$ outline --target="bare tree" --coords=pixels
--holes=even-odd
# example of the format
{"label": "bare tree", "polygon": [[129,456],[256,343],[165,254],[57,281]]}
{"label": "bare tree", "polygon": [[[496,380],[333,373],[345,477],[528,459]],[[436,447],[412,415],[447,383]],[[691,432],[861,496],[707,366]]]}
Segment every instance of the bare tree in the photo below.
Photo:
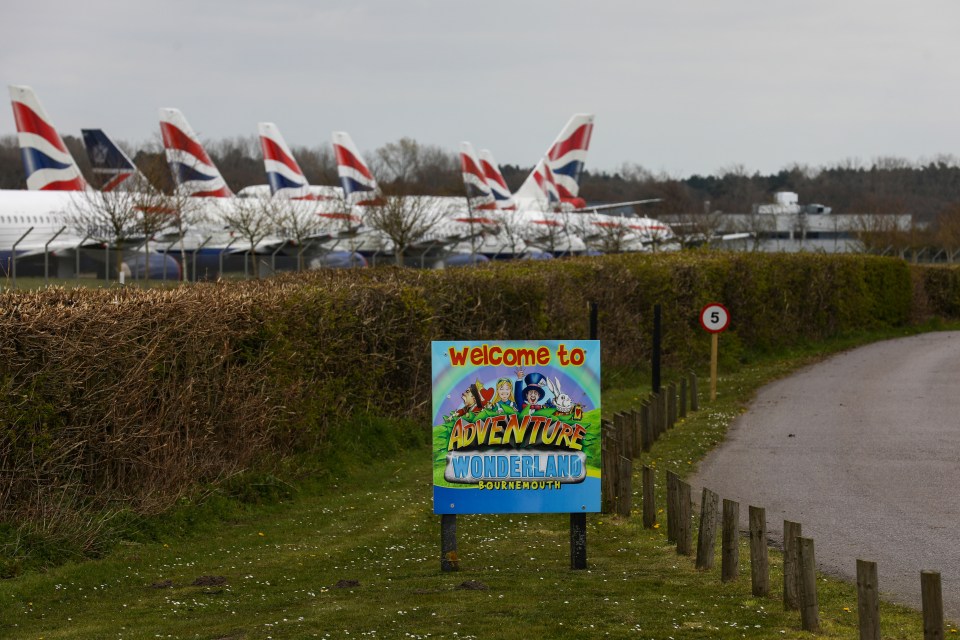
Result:
{"label": "bare tree", "polygon": [[169,224],[169,219],[162,194],[154,190],[133,190],[119,189],[107,192],[89,190],[77,193],[71,202],[67,216],[68,222],[80,236],[106,245],[115,252],[116,258],[113,262],[113,268],[118,275],[123,265],[124,251],[143,245],[149,262],[149,240]]}
{"label": "bare tree", "polygon": [[510,210],[497,210],[492,216],[497,222],[496,234],[500,245],[504,248],[504,252],[516,257],[524,251],[527,245],[526,238],[528,231],[523,214],[514,209]]}
{"label": "bare tree", "polygon": [[684,247],[695,247],[710,243],[718,234],[722,226],[723,220],[722,215],[716,212],[688,213],[673,214],[666,218],[678,242]]}
{"label": "bare tree", "polygon": [[934,242],[945,251],[947,258],[947,262],[952,264],[957,253],[960,249],[960,203],[956,203],[939,213],[935,221]]}
{"label": "bare tree", "polygon": [[566,221],[566,225],[570,232],[582,239],[588,248],[605,253],[620,253],[629,249],[628,244],[638,240],[635,233],[627,224],[627,218],[590,212],[569,213]]}
{"label": "bare tree", "polygon": [[443,221],[448,217],[450,212],[443,199],[434,197],[404,195],[400,193],[384,193],[375,204],[365,206],[364,220],[367,225],[380,232],[388,238],[393,247],[396,264],[402,265],[405,254],[412,247],[418,244],[428,246],[439,241],[435,232],[439,230]]}
{"label": "bare tree", "polygon": [[361,223],[360,217],[352,213],[341,191],[339,197],[334,196],[318,200],[303,200],[279,198],[274,195],[272,206],[277,227],[276,234],[290,241],[292,245],[298,247],[298,271],[304,268],[304,254],[309,247],[318,245],[335,246],[341,241],[349,242],[360,231]]}
{"label": "bare tree", "polygon": [[412,138],[404,137],[396,142],[386,144],[377,150],[374,172],[383,176],[386,182],[400,183],[409,185],[415,182],[420,169],[421,146]]}
{"label": "bare tree", "polygon": [[560,254],[567,253],[574,249],[576,243],[574,238],[581,238],[576,233],[572,233],[570,226],[570,214],[565,212],[557,213],[544,211],[529,218],[527,228],[526,243],[552,254]]}
{"label": "bare tree", "polygon": [[259,265],[255,257],[257,247],[278,230],[282,199],[270,198],[232,198],[228,199],[218,199],[213,203],[216,209],[210,218],[222,221],[235,235],[243,240],[252,264],[252,271],[254,278],[260,278]]}

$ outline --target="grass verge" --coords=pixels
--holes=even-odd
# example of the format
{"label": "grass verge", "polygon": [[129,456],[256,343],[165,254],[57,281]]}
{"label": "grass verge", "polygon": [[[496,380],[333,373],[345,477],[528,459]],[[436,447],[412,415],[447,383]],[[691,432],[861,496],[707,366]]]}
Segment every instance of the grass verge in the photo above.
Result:
{"label": "grass verge", "polygon": [[[588,571],[569,570],[568,517],[561,515],[462,516],[458,519],[459,573],[439,572],[439,518],[432,513],[430,447],[413,426],[369,421],[346,435],[349,453],[321,476],[305,478],[301,474],[310,464],[249,483],[268,487],[242,499],[243,509],[187,509],[190,525],[173,525],[187,516],[173,514],[170,526],[157,525],[148,535],[121,544],[105,558],[26,574],[0,583],[0,638],[301,638],[320,637],[437,638],[804,638],[797,613],[781,610],[782,560],[771,553],[771,598],[751,596],[746,543],[741,546],[741,578],[733,583],[721,583],[718,569],[700,573],[666,541],[665,528],[644,531],[637,516],[628,520],[592,514],[588,518]],[[882,336],[860,336],[775,357],[742,358],[738,371],[722,374],[718,399],[670,430],[640,462],[657,467],[658,504],[664,504],[663,473],[668,468],[687,476],[706,452],[716,445],[758,387],[820,357]],[[855,586],[824,578],[820,583],[819,599],[824,638],[857,638]],[[922,638],[920,614],[909,609],[883,604],[881,614],[884,638]],[[605,411],[632,408],[648,390],[643,385],[604,393]],[[364,452],[372,441],[380,445],[371,455]]]}

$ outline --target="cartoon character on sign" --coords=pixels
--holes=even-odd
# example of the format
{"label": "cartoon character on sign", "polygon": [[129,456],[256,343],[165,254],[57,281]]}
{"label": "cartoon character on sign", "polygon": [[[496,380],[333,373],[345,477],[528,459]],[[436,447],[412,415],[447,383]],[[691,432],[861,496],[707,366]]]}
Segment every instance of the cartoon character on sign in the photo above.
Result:
{"label": "cartoon character on sign", "polygon": [[553,401],[549,400],[541,404],[547,392],[542,388],[547,380],[541,373],[534,372],[524,376],[524,371],[520,369],[516,371],[518,379],[514,386],[514,393],[521,403],[519,413],[526,413],[531,414],[536,411],[541,409],[554,407]]}
{"label": "cartoon character on sign", "polygon": [[461,396],[464,406],[459,409],[455,412],[455,416],[462,416],[468,413],[479,413],[493,396],[493,389],[485,389],[480,381],[480,379],[470,385],[462,392]]}
{"label": "cartoon character on sign", "polygon": [[546,384],[554,397],[552,401],[556,408],[556,415],[569,415],[574,412],[575,406],[571,397],[562,391],[559,379],[555,377],[553,383],[546,377]]}
{"label": "cartoon character on sign", "polygon": [[514,389],[512,381],[507,378],[499,378],[495,384],[496,394],[494,407],[497,409],[498,413],[504,413],[507,408],[515,412],[519,411],[514,396]]}

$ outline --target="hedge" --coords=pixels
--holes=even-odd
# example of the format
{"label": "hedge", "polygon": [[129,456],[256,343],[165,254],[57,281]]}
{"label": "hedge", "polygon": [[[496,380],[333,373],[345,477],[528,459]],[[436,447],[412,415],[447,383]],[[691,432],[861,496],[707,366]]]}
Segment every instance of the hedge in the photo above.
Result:
{"label": "hedge", "polygon": [[846,255],[692,253],[666,255],[627,255],[504,264],[439,271],[392,269],[314,272],[255,282],[203,284],[169,290],[111,289],[49,289],[37,292],[4,292],[0,302],[0,522],[54,522],[49,510],[128,509],[137,513],[161,512],[197,483],[217,482],[267,455],[319,450],[350,414],[369,412],[426,419],[430,395],[429,344],[431,340],[585,338],[588,332],[587,301],[599,302],[604,380],[649,360],[652,305],[663,306],[665,364],[677,368],[700,363],[708,337],[698,326],[698,310],[709,301],[722,301],[730,311],[733,324],[723,340],[736,349],[761,350],[813,341],[861,329],[900,326],[932,316],[960,317],[960,278],[956,269],[915,269],[896,259]]}

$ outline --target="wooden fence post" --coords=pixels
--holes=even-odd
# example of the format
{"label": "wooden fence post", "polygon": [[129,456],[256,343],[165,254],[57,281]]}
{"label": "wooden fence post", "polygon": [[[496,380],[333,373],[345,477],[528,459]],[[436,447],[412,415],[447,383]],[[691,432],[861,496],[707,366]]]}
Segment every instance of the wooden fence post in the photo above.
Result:
{"label": "wooden fence post", "polygon": [[692,549],[691,495],[691,488],[689,484],[678,480],[677,485],[678,502],[679,506],[677,510],[677,553],[683,555],[691,555]]}
{"label": "wooden fence post", "polygon": [[734,580],[739,576],[739,503],[728,499],[723,499],[723,514],[721,568],[721,581],[726,582]]}
{"label": "wooden fence post", "polygon": [[651,422],[651,407],[649,401],[645,401],[641,407],[641,414],[642,452],[649,452],[655,440]]}
{"label": "wooden fence post", "polygon": [[633,435],[632,439],[633,443],[633,457],[638,458],[643,450],[643,437],[640,413],[639,409],[634,409],[628,414],[630,417],[630,424],[632,425]]}
{"label": "wooden fence post", "polygon": [[678,486],[679,478],[677,474],[671,471],[666,471],[667,498],[667,541],[676,543],[677,539],[679,506],[679,497]]}
{"label": "wooden fence post", "polygon": [[629,457],[621,456],[619,460],[619,481],[618,486],[619,490],[617,512],[621,517],[630,518],[632,507],[632,461]]}
{"label": "wooden fence post", "polygon": [[944,640],[944,619],[941,580],[940,572],[928,571],[921,571],[921,586],[923,617],[924,640]]}
{"label": "wooden fence post", "polygon": [[614,415],[614,427],[620,447],[619,454],[622,456],[629,456],[629,436],[626,431],[625,426],[625,420],[626,416],[624,412],[619,412]]}
{"label": "wooden fence post", "polygon": [[668,417],[671,428],[676,425],[678,419],[677,386],[675,382],[668,385]]}
{"label": "wooden fence post", "polygon": [[820,633],[820,626],[818,606],[814,542],[811,538],[798,537],[797,542],[800,582],[800,602],[801,624],[803,630],[815,633]]}
{"label": "wooden fence post", "polygon": [[690,396],[691,410],[694,411],[699,411],[699,404],[697,383],[697,379],[696,374],[690,372],[689,376],[690,384],[690,390],[691,398]]}
{"label": "wooden fence post", "polygon": [[613,426],[609,421],[602,421],[602,458],[601,462],[602,468],[602,507],[603,513],[611,514],[616,512],[616,502],[619,491],[619,475],[617,471],[617,462],[619,458],[619,446]]}
{"label": "wooden fence post", "polygon": [[766,531],[765,508],[749,506],[751,565],[751,573],[752,595],[759,597],[765,597],[770,594],[768,549],[766,539]]}
{"label": "wooden fence post", "polygon": [[681,377],[680,383],[679,414],[680,418],[685,418],[687,414],[687,404],[688,400],[687,395],[687,378]]}
{"label": "wooden fence post", "polygon": [[704,486],[702,492],[701,509],[696,560],[695,568],[703,570],[712,568],[714,561],[714,554],[718,516],[719,495]]}
{"label": "wooden fence post", "polygon": [[653,528],[656,523],[655,484],[655,474],[653,469],[648,466],[642,466],[642,473],[643,507],[643,524],[644,528]]}
{"label": "wooden fence post", "polygon": [[783,532],[784,543],[783,562],[783,593],[784,609],[789,610],[797,610],[800,605],[798,589],[799,582],[797,538],[802,535],[802,526],[798,523],[785,520]]}
{"label": "wooden fence post", "polygon": [[650,408],[650,434],[651,436],[650,441],[651,447],[660,437],[660,425],[657,416],[657,405],[661,404],[657,400],[657,394],[651,392],[647,402]]}
{"label": "wooden fence post", "polygon": [[880,640],[879,600],[877,563],[858,559],[856,564],[857,570],[858,608],[859,636],[860,640]]}
{"label": "wooden fence post", "polygon": [[666,390],[658,396],[659,403],[658,412],[661,423],[660,429],[663,434],[673,426],[669,423],[668,405],[668,399],[667,392]]}

